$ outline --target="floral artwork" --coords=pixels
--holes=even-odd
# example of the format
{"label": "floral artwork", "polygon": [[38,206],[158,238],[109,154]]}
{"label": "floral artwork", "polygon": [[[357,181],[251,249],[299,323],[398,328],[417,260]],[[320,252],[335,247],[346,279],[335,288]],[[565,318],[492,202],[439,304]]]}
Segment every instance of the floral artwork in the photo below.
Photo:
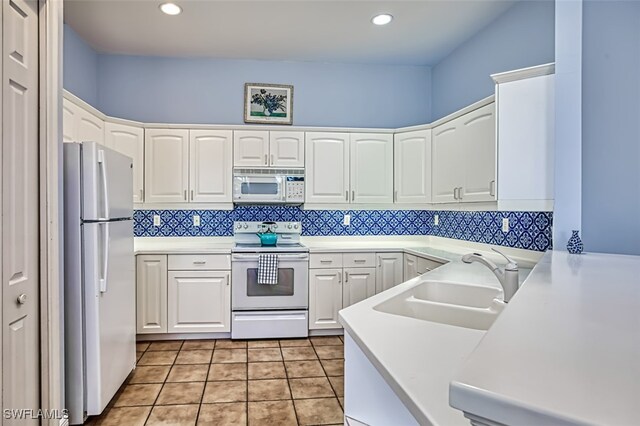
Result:
{"label": "floral artwork", "polygon": [[245,123],[252,123],[292,124],[292,108],[293,86],[287,85],[259,84],[260,83],[245,83]]}

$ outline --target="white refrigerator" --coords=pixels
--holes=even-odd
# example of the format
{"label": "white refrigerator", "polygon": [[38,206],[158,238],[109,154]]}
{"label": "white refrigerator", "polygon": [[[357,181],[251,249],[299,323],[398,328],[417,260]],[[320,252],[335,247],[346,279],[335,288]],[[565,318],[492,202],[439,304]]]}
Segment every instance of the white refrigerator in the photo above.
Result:
{"label": "white refrigerator", "polygon": [[135,333],[135,263],[133,243],[132,159],[94,142],[64,143],[64,250],[65,374],[65,396],[71,424],[82,424],[87,415],[97,415],[101,413],[136,364]]}

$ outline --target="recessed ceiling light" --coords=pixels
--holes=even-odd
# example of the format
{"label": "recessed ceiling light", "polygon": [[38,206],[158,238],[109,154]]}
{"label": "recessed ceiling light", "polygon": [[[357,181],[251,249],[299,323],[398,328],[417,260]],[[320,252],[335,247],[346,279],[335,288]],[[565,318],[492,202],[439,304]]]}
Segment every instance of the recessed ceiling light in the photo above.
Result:
{"label": "recessed ceiling light", "polygon": [[374,16],[371,20],[373,24],[378,25],[385,25],[391,22],[393,18],[393,16],[389,14],[381,14]]}
{"label": "recessed ceiling light", "polygon": [[170,3],[164,3],[160,5],[160,10],[166,14],[169,15],[177,15],[181,13],[183,9],[179,6],[173,3],[168,2]]}

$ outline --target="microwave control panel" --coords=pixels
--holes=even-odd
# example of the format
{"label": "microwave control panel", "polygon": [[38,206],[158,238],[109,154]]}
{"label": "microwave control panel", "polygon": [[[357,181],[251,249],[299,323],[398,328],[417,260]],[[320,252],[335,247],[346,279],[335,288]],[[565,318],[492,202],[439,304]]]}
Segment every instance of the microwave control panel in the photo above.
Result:
{"label": "microwave control panel", "polygon": [[286,176],[286,202],[291,203],[304,203],[304,177],[300,177]]}

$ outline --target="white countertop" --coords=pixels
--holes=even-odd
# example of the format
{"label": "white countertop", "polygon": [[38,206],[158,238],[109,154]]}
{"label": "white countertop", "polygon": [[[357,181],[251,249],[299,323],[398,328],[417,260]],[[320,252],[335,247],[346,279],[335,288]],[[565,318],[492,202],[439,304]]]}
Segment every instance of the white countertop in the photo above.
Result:
{"label": "white countertop", "polygon": [[173,253],[184,254],[229,254],[234,244],[232,237],[136,237],[134,240],[134,250],[135,254],[169,254]]}
{"label": "white countertop", "polygon": [[638,408],[640,401],[640,256],[596,254],[570,255],[564,252],[547,252],[527,280],[455,376],[451,384],[451,402],[453,406],[503,424],[573,424],[631,425],[640,423]]}

